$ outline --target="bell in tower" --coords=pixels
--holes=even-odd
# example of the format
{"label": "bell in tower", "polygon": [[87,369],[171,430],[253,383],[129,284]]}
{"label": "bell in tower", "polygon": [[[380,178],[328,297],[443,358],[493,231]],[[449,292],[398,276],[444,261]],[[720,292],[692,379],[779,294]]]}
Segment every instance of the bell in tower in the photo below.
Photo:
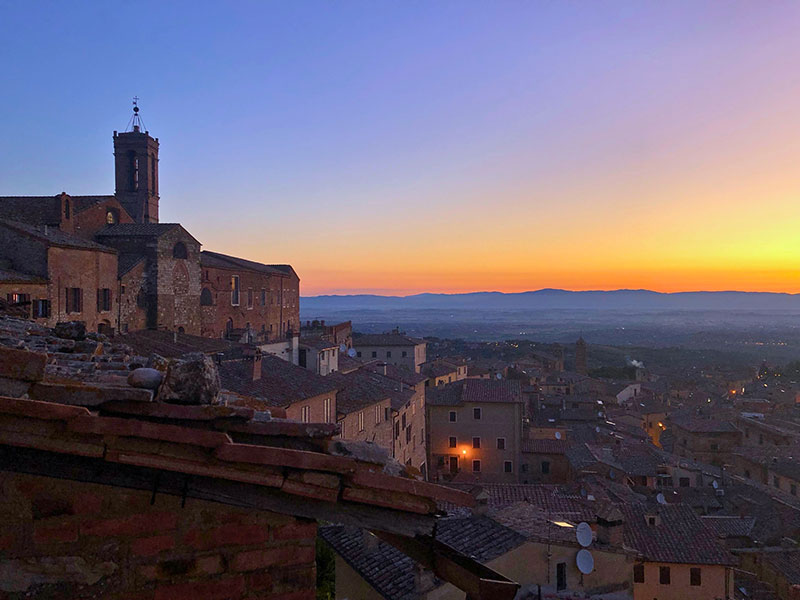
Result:
{"label": "bell in tower", "polygon": [[138,98],[133,99],[133,114],[125,132],[121,133],[114,132],[115,180],[115,197],[137,223],[157,223],[159,202],[158,185],[158,159],[159,143],[157,138],[152,138],[147,130],[143,132],[144,126],[139,113]]}

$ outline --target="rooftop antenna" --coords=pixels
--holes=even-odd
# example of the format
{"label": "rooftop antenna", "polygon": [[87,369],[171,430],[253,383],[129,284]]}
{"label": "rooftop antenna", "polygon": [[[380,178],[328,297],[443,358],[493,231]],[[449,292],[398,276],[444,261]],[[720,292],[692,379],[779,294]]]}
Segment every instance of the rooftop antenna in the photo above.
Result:
{"label": "rooftop antenna", "polygon": [[138,104],[139,96],[134,96],[132,101],[133,107],[133,113],[130,119],[126,128],[126,132],[129,131],[138,132],[144,129],[146,130],[145,126],[139,114],[140,108],[139,110]]}

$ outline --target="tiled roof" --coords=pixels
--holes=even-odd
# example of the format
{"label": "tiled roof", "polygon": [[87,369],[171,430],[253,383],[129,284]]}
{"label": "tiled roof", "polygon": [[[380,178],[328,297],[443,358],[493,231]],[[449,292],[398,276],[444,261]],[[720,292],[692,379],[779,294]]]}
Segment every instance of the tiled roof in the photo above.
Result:
{"label": "tiled roof", "polygon": [[329,377],[322,377],[304,368],[295,365],[273,355],[263,355],[261,362],[261,378],[253,382],[252,372],[253,365],[251,360],[226,361],[220,365],[220,374],[223,388],[237,393],[262,399],[274,406],[285,407],[295,402],[325,394],[334,394],[339,386]]}
{"label": "tiled roof", "polygon": [[780,551],[770,552],[764,552],[762,555],[764,561],[774,569],[785,577],[789,585],[796,585],[800,584],[800,550],[794,549],[782,549]]}
{"label": "tiled roof", "polygon": [[750,516],[743,516],[739,517],[733,516],[709,515],[702,515],[701,518],[706,526],[710,528],[719,538],[738,537],[750,537],[755,523],[755,518]]}
{"label": "tiled roof", "polygon": [[[624,529],[624,538],[625,544],[639,551],[646,560],[657,562],[693,564],[736,565],[735,558],[720,544],[714,531],[705,525],[702,519],[687,505],[682,504],[668,505],[660,505],[650,508],[637,504],[617,506],[625,516]],[[648,515],[656,517],[656,524],[650,525],[647,520]]]}
{"label": "tiled roof", "polygon": [[553,521],[565,522],[561,518],[549,515],[541,508],[529,502],[521,501],[499,509],[492,513],[491,518],[523,535],[529,539],[541,541],[548,541],[577,544],[575,527],[578,523],[570,523],[573,527],[566,527],[562,525],[558,525]]}
{"label": "tiled roof", "polygon": [[7,269],[0,268],[0,282],[11,283],[47,283],[47,279]]}
{"label": "tiled roof", "polygon": [[410,346],[425,343],[422,339],[415,338],[399,333],[384,333],[382,334],[354,334],[353,339],[353,343],[354,347],[387,346]]}
{"label": "tiled roof", "polygon": [[59,226],[61,222],[61,199],[59,194],[54,196],[0,196],[0,219],[8,219],[35,225]]}
{"label": "tiled roof", "polygon": [[201,266],[241,270],[242,269],[270,275],[278,275],[283,276],[287,274],[286,270],[284,265],[269,265],[256,262],[215,252],[204,250],[200,254]]}
{"label": "tiled roof", "polygon": [[74,204],[73,212],[77,214],[98,204],[116,199],[114,195],[91,195],[89,196],[68,196]]}
{"label": "tiled roof", "polygon": [[96,237],[159,237],[169,232],[177,227],[182,227],[177,223],[128,223],[124,224],[109,225],[100,230],[96,233]]}
{"label": "tiled roof", "polygon": [[[117,344],[100,344],[88,339],[84,345],[56,339],[53,331],[13,319],[0,318],[0,377],[15,380],[21,397],[0,397],[0,454],[5,468],[13,471],[16,465],[34,465],[27,459],[34,456],[49,476],[77,477],[69,465],[80,465],[80,477],[101,477],[108,486],[117,472],[135,473],[143,481],[152,481],[154,471],[160,474],[160,490],[177,494],[193,494],[211,479],[226,491],[213,498],[234,498],[239,493],[280,495],[284,512],[306,516],[329,512],[327,520],[363,524],[363,519],[372,519],[372,527],[405,535],[432,534],[436,501],[472,504],[470,495],[407,477],[403,467],[373,445],[330,439],[337,432],[334,424],[298,423],[238,406],[167,403],[156,392],[127,386],[124,379],[111,384],[45,379],[49,374],[45,367],[73,347],[76,360],[91,346],[96,345],[94,359],[107,360],[107,348],[120,357],[123,349]],[[18,344],[45,349],[39,353],[15,348]],[[186,474],[196,476],[186,490]],[[372,518],[380,514],[388,518],[377,523]],[[19,424],[25,421],[25,432],[20,431]]]}
{"label": "tiled roof", "polygon": [[430,405],[449,406],[455,406],[467,403],[523,403],[520,382],[515,380],[490,380],[466,379],[448,384],[429,388],[426,395],[426,403]]}
{"label": "tiled roof", "polygon": [[399,411],[414,397],[415,391],[390,378],[366,369],[361,369],[348,373],[337,372],[329,374],[326,378],[341,391],[337,395],[337,411],[345,415],[385,399],[389,399],[393,409]]}
{"label": "tiled roof", "polygon": [[414,372],[409,369],[404,367],[400,367],[380,361],[377,360],[361,364],[363,368],[384,375],[389,378],[398,381],[402,381],[405,385],[414,386],[426,381],[427,377],[423,374]]}
{"label": "tiled roof", "polygon": [[218,338],[210,338],[163,330],[141,330],[126,334],[120,338],[125,343],[133,348],[138,354],[146,356],[152,354],[157,354],[166,358],[179,357],[190,352],[202,352],[206,354],[224,353],[226,359],[241,356],[245,347],[244,345]]}
{"label": "tiled roof", "polygon": [[[386,600],[415,600],[420,597],[415,581],[416,563],[394,547],[376,539],[370,539],[371,534],[357,528],[338,525],[320,527],[319,535],[371,586]],[[485,563],[505,554],[524,543],[526,537],[492,519],[482,517],[441,518],[437,523],[436,536],[437,540],[480,562]],[[434,579],[434,585],[441,585],[441,580]]]}
{"label": "tiled roof", "polygon": [[695,433],[733,433],[739,431],[732,422],[691,415],[672,415],[669,419],[671,424],[687,431]]}
{"label": "tiled roof", "polygon": [[308,347],[318,351],[338,348],[338,345],[336,343],[324,340],[320,338],[300,338],[299,343],[300,345]]}
{"label": "tiled roof", "polygon": [[116,250],[107,246],[66,233],[55,227],[34,225],[8,220],[0,220],[0,226],[4,226],[17,232],[46,243],[53,246],[78,249],[95,250],[116,254]]}
{"label": "tiled roof", "polygon": [[118,258],[118,276],[121,276],[133,269],[136,265],[145,260],[144,256],[137,254],[125,253],[121,253]]}
{"label": "tiled roof", "polygon": [[568,448],[565,440],[555,439],[526,439],[522,441],[521,448],[523,453],[544,454],[564,454]]}

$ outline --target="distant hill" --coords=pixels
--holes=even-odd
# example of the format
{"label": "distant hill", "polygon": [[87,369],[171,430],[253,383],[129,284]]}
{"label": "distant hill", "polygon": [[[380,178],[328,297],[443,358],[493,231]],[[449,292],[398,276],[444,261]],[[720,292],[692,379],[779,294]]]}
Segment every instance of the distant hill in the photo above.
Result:
{"label": "distant hill", "polygon": [[734,291],[661,293],[647,290],[575,291],[554,289],[544,289],[519,293],[481,292],[454,294],[440,294],[428,293],[406,296],[354,295],[327,295],[303,297],[301,305],[304,314],[344,310],[442,309],[495,310],[557,310],[664,311],[706,310],[769,311],[800,311],[800,295],[796,294]]}

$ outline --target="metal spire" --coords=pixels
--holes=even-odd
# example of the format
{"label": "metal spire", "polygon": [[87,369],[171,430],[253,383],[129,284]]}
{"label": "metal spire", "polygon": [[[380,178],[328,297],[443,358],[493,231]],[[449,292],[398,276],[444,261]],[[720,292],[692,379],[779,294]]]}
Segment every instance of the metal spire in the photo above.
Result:
{"label": "metal spire", "polygon": [[134,95],[132,105],[133,103],[133,113],[129,121],[125,132],[130,131],[138,132],[142,130],[146,130],[145,126],[139,114],[140,108],[139,110],[138,103],[139,97]]}

